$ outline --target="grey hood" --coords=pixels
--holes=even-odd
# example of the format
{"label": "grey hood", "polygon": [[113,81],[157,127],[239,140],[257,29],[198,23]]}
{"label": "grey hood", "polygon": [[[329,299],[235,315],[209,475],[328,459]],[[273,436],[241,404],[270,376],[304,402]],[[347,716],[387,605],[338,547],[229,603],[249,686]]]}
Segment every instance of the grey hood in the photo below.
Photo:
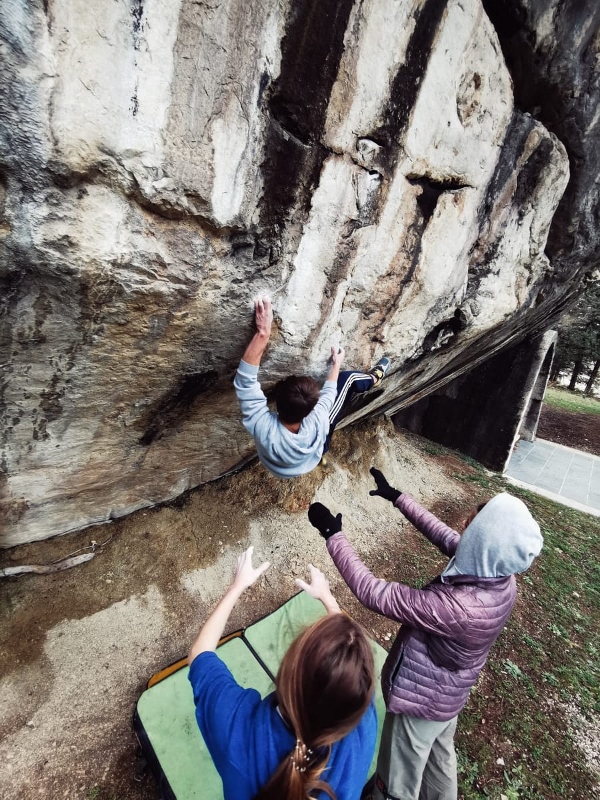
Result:
{"label": "grey hood", "polygon": [[442,581],[447,577],[459,575],[470,575],[489,578],[504,577],[525,571],[540,552],[544,541],[538,523],[534,520],[525,504],[520,500],[506,493],[501,493],[490,500],[482,510],[478,513],[462,535],[454,555],[441,575]]}

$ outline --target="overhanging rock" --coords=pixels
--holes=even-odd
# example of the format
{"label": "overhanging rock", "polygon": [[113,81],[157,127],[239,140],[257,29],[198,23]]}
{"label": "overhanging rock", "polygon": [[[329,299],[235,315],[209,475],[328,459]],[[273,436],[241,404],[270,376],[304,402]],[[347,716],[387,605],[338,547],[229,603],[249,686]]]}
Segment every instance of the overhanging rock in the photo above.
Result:
{"label": "overhanging rock", "polygon": [[544,328],[574,288],[564,270],[557,279],[545,253],[548,229],[569,177],[564,145],[531,116],[515,109],[511,81],[495,31],[478,0],[337,0],[120,3],[109,0],[36,3],[14,0],[2,6],[0,24],[8,55],[1,78],[8,90],[0,118],[1,292],[1,545],[8,546],[103,521],[170,498],[237,467],[254,453],[241,424],[230,380],[250,333],[252,296],[269,292],[274,298],[277,328],[261,374],[267,387],[285,374],[307,372],[322,379],[330,344],[344,341],[349,364],[366,368],[385,352],[393,358],[393,372],[384,389],[358,416],[398,410],[517,339]]}

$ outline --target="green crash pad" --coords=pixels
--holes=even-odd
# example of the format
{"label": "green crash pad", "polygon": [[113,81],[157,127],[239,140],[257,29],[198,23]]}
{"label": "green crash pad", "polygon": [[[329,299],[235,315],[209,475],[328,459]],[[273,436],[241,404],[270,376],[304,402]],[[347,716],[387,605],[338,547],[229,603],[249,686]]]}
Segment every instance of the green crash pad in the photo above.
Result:
{"label": "green crash pad", "polygon": [[[152,677],[137,703],[134,719],[134,726],[146,757],[158,778],[164,800],[223,800],[222,784],[196,723],[192,691],[188,678],[188,666],[183,660]],[[292,598],[275,611],[243,630],[224,638],[217,652],[241,686],[255,688],[263,697],[274,690],[274,679],[284,654],[301,631],[326,613],[321,603],[303,592]],[[376,703],[378,719],[378,745],[385,711],[379,683],[379,677],[387,652],[371,639],[377,676],[376,687]],[[369,774],[375,771],[375,756]]]}

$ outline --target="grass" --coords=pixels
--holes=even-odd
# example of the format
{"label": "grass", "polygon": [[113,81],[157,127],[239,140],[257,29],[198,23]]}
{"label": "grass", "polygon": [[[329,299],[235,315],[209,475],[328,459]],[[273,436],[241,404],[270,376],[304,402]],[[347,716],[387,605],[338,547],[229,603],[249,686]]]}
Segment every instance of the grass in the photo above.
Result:
{"label": "grass", "polygon": [[[524,500],[540,525],[545,540],[543,552],[528,573],[518,577],[519,596],[509,623],[499,638],[459,720],[457,740],[460,791],[463,800],[499,800],[503,796],[511,800],[546,800],[596,798],[600,776],[596,775],[575,740],[592,720],[598,721],[600,713],[600,520],[507,484],[503,479],[466,458],[465,469],[451,476],[471,486],[474,503],[506,489]],[[574,705],[582,717],[579,721],[567,707]]]}
{"label": "grass", "polygon": [[566,410],[572,413],[587,414],[596,414],[600,415],[600,400],[594,397],[588,397],[578,392],[572,391],[562,388],[548,386],[544,399],[545,403],[550,406]]}
{"label": "grass", "polygon": [[115,794],[109,793],[98,785],[94,785],[88,789],[86,797],[87,797],[87,800],[118,800]]}

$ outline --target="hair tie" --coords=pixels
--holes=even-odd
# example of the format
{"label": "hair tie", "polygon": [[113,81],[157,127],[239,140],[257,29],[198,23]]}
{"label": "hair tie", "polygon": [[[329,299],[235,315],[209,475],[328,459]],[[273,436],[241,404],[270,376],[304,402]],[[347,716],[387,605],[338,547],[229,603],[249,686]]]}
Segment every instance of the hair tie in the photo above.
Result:
{"label": "hair tie", "polygon": [[308,765],[313,755],[313,750],[309,748],[298,738],[293,752],[290,758],[296,771],[305,772]]}

